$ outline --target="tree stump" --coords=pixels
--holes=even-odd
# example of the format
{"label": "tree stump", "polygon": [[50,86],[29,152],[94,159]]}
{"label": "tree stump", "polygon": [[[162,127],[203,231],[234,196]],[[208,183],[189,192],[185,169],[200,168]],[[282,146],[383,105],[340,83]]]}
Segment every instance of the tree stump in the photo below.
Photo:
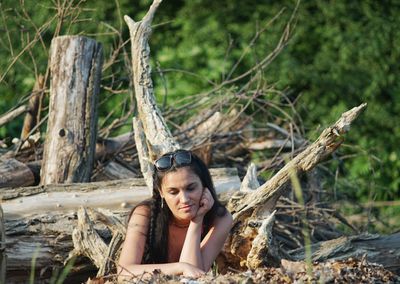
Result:
{"label": "tree stump", "polygon": [[52,39],[50,54],[50,66],[51,74],[49,114],[47,134],[44,146],[44,152],[41,176],[41,184],[48,184],[82,182],[89,182],[93,164],[97,129],[97,106],[102,64],[102,45],[89,38],[78,36],[62,36]]}

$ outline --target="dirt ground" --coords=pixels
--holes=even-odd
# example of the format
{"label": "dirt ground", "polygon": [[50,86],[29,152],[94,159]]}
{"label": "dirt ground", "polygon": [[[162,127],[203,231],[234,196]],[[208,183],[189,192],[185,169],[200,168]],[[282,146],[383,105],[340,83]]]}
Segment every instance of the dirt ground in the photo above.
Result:
{"label": "dirt ground", "polygon": [[[157,283],[186,283],[191,284],[214,283],[244,283],[248,284],[253,283],[346,283],[400,283],[400,277],[385,269],[379,265],[360,260],[349,259],[345,261],[332,261],[321,263],[315,263],[313,264],[311,273],[307,271],[307,266],[305,262],[299,262],[283,261],[281,268],[266,268],[243,272],[235,271],[229,272],[224,275],[210,272],[200,278],[194,279],[181,276],[171,276],[158,273],[143,275],[140,277],[136,277],[126,281],[123,283],[144,283],[148,284]],[[109,278],[93,279],[86,282],[92,284],[106,284],[117,283],[114,276],[110,276]]]}

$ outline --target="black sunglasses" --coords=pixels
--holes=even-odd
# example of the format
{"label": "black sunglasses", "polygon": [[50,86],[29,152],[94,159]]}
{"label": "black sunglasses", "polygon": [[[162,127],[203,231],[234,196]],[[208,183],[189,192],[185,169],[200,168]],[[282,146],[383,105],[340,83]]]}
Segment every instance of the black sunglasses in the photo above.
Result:
{"label": "black sunglasses", "polygon": [[177,151],[172,153],[168,153],[164,155],[155,161],[154,164],[157,170],[163,172],[161,171],[166,171],[172,168],[174,164],[177,168],[180,167],[186,166],[191,164],[192,160],[192,155],[190,151],[183,150],[179,150]]}

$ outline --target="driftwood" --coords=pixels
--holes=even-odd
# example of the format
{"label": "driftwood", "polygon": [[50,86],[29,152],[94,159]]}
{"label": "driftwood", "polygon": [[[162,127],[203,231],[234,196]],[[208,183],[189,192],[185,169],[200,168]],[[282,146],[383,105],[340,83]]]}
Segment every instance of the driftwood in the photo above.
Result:
{"label": "driftwood", "polygon": [[91,39],[75,36],[61,36],[53,39],[50,52],[50,68],[51,72],[50,103],[48,126],[44,147],[43,162],[41,173],[41,184],[69,183],[74,182],[86,182],[90,180],[94,159],[95,144],[97,133],[97,97],[99,92],[102,61],[102,48],[100,44]]}
{"label": "driftwood", "polygon": [[[233,214],[234,220],[234,229],[227,242],[225,248],[225,256],[227,265],[235,266],[239,263],[243,266],[253,269],[258,268],[252,265],[255,263],[259,266],[269,263],[276,264],[276,260],[280,257],[271,249],[274,245],[264,230],[257,231],[259,228],[274,209],[278,199],[283,193],[292,175],[303,173],[311,169],[337,149],[343,141],[343,136],[349,129],[351,124],[367,105],[363,104],[358,107],[354,108],[343,114],[337,122],[323,131],[318,139],[292,160],[285,165],[280,171],[264,184],[256,190],[248,192],[240,192],[231,198],[228,208]],[[268,248],[265,247],[265,242],[259,241],[263,246],[259,248],[254,248],[252,242],[259,234],[263,234],[263,238],[267,238]],[[252,251],[251,257],[249,259],[249,251]],[[259,255],[253,252],[260,251]]]}
{"label": "driftwood", "polygon": [[[62,266],[71,251],[70,258],[74,255],[85,255],[91,258],[100,269],[99,273],[106,273],[111,269],[115,255],[123,239],[124,224],[126,215],[131,207],[150,196],[149,192],[143,179],[128,179],[116,181],[74,184],[63,184],[10,189],[3,189],[1,196],[5,219],[5,230],[7,241],[7,253],[8,257],[7,274],[17,277],[21,277],[29,275],[32,256],[36,252],[36,266],[38,270],[48,271],[43,275],[45,279],[54,267]],[[240,186],[240,180],[235,169],[210,169],[218,193],[222,200],[226,201],[233,191],[237,191]],[[99,207],[110,210],[108,214],[101,210],[89,210],[90,221],[82,210],[80,214],[76,213],[81,206],[95,208]],[[95,233],[88,235],[87,226],[94,226],[93,220],[96,220],[95,228],[97,233],[95,242],[91,241]],[[101,253],[95,254],[89,254],[87,248],[96,243]],[[82,222],[78,225],[78,219]],[[76,273],[82,271],[78,269]]]}

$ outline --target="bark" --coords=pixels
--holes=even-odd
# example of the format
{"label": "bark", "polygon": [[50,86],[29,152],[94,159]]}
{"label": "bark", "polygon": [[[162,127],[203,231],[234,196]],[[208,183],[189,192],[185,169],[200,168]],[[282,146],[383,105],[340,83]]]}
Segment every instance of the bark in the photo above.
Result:
{"label": "bark", "polygon": [[344,140],[343,136],[349,129],[351,124],[367,105],[363,104],[358,107],[356,107],[343,114],[337,122],[323,131],[318,139],[292,160],[285,165],[278,173],[256,190],[247,192],[240,191],[236,195],[232,197],[228,205],[228,209],[233,213],[234,223],[233,230],[225,246],[224,251],[225,257],[228,265],[237,266],[238,263],[249,268],[256,269],[254,263],[263,264],[270,262],[270,264],[275,264],[279,257],[271,248],[274,247],[273,240],[269,238],[268,246],[263,249],[261,254],[252,254],[252,257],[257,256],[249,262],[249,253],[252,249],[253,241],[260,233],[267,234],[257,229],[263,224],[264,220],[270,216],[270,212],[275,208],[276,202],[283,193],[293,175],[300,174],[310,170],[329,155],[337,149]]}
{"label": "bark", "polygon": [[53,38],[50,53],[50,67],[51,77],[49,114],[47,135],[44,147],[43,162],[41,174],[41,184],[48,184],[82,182],[89,182],[94,160],[95,143],[97,132],[97,103],[101,76],[102,56],[102,48],[100,44],[91,39],[77,36],[62,36]]}
{"label": "bark", "polygon": [[35,180],[34,175],[31,170],[28,166],[14,159],[10,159],[3,161],[0,160],[0,188],[11,187],[15,187],[28,186],[34,184]]}

